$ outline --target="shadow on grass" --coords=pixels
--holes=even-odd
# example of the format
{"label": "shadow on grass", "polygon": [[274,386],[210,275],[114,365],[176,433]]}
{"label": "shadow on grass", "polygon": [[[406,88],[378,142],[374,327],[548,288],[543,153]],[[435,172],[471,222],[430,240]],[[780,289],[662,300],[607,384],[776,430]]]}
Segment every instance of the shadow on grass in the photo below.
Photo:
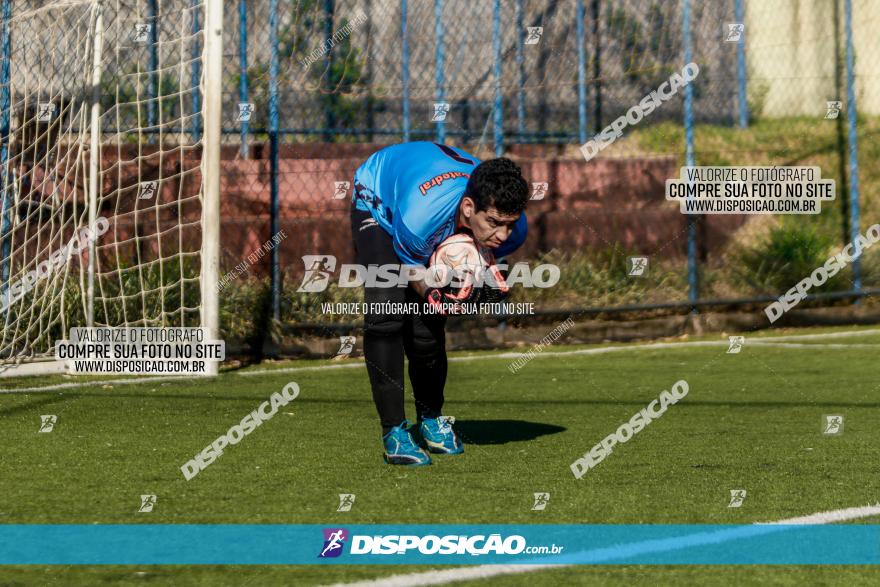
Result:
{"label": "shadow on grass", "polygon": [[509,442],[526,441],[532,440],[541,436],[563,432],[566,428],[556,425],[518,420],[500,419],[498,420],[457,420],[454,425],[455,430],[459,432],[467,444],[485,445],[490,444],[504,444]]}

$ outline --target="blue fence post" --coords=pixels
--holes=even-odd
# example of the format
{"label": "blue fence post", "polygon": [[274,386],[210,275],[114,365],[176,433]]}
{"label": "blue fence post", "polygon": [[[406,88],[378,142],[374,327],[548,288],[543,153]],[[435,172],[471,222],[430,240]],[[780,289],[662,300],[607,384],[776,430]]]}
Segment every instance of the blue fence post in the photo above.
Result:
{"label": "blue fence post", "polygon": [[[444,29],[442,20],[443,4],[443,0],[435,0],[435,24],[436,46],[435,71],[436,91],[436,102],[445,102],[445,72],[444,74],[445,64]],[[441,144],[445,143],[445,122],[442,120],[436,120],[436,141]]]}
{"label": "blue fence post", "polygon": [[586,85],[586,65],[585,42],[585,10],[583,0],[577,0],[576,7],[576,37],[578,61],[578,102],[579,132],[579,143],[583,144],[587,142],[587,108]]}
{"label": "blue fence post", "polygon": [[193,37],[191,51],[192,64],[191,69],[192,107],[193,114],[192,133],[192,139],[193,143],[201,141],[201,120],[200,89],[201,66],[200,62],[201,52],[201,48],[198,35],[200,31],[199,14],[200,7],[202,0],[191,0],[192,26],[192,33]]}
{"label": "blue fence post", "polygon": [[[847,112],[849,159],[850,191],[850,222],[851,240],[858,248],[857,239],[860,234],[859,186],[857,144],[857,112],[854,73],[854,54],[852,34],[852,0],[845,0],[845,27],[846,49],[847,91],[847,101],[846,108]],[[852,288],[855,292],[860,292],[862,288],[862,277],[860,256],[856,256],[852,264],[853,277]]]}
{"label": "blue fence post", "polygon": [[494,118],[493,122],[494,132],[495,153],[496,157],[501,157],[503,153],[503,105],[502,72],[501,32],[500,17],[501,9],[500,0],[494,0],[493,13],[493,43],[494,65],[494,83],[495,87],[494,108]]}
{"label": "blue fence post", "polygon": [[602,78],[601,67],[602,49],[600,35],[600,11],[599,0],[591,0],[591,27],[593,46],[593,64],[592,73],[594,94],[593,101],[593,115],[594,133],[597,134],[602,130],[602,99],[601,82]]}
{"label": "blue fence post", "polygon": [[9,151],[9,139],[11,118],[10,107],[10,64],[11,8],[12,0],[2,0],[2,15],[3,23],[0,62],[0,139],[3,143],[0,147],[0,185],[2,185],[2,209],[0,209],[0,244],[0,290],[3,298],[0,303],[5,300],[8,283],[11,273],[11,242],[10,233],[13,227],[10,218],[12,203],[10,195],[9,177],[7,170]]}
{"label": "blue fence post", "polygon": [[[248,60],[247,55],[248,47],[247,24],[247,0],[239,0],[239,65],[240,69],[239,92],[239,99],[240,103],[249,103],[249,91]],[[249,120],[240,120],[241,143],[240,152],[242,158],[247,158],[249,150],[248,138],[249,138]]]}
{"label": "blue fence post", "polygon": [[147,125],[150,130],[149,142],[154,142],[157,122],[158,72],[158,0],[148,0],[147,7],[148,5],[150,29],[149,34],[150,38],[149,53],[147,95]]}
{"label": "blue fence post", "polygon": [[[329,107],[325,107],[326,126],[326,130],[324,138],[326,142],[331,142],[335,135],[335,129],[336,125],[334,105],[335,101],[335,89],[334,85],[337,81],[333,79],[334,55],[333,44],[330,43],[329,48],[325,55],[325,71],[327,76],[328,88],[328,99]],[[332,39],[333,35],[335,4],[334,0],[325,0],[324,5],[324,18],[325,38],[329,40]]]}
{"label": "blue fence post", "polygon": [[410,96],[409,47],[408,28],[407,16],[408,0],[401,0],[401,25],[402,47],[402,98],[403,120],[403,141],[407,143],[410,139],[411,126],[410,115]]}
{"label": "blue fence post", "polygon": [[[748,125],[748,107],[746,93],[746,71],[745,44],[748,37],[744,36],[737,44],[737,74],[738,96],[739,126],[745,129]],[[744,0],[735,0],[735,19],[737,23],[744,23]]]}
{"label": "blue fence post", "polygon": [[[279,171],[278,134],[279,128],[278,105],[278,82],[279,60],[278,35],[278,0],[270,0],[269,14],[270,56],[269,79],[269,98],[268,105],[270,153],[270,193],[271,201],[270,216],[271,232],[270,239],[279,232],[279,182],[278,175]],[[271,252],[271,300],[273,319],[280,321],[280,295],[281,291],[280,274],[279,247],[272,247]]]}
{"label": "blue fence post", "polygon": [[518,71],[517,116],[517,129],[519,141],[522,142],[525,131],[525,93],[524,89],[525,83],[524,44],[526,30],[524,25],[523,0],[516,0],[515,11],[516,56],[515,59]]}
{"label": "blue fence post", "polygon": [[[689,298],[690,303],[697,303],[699,296],[699,290],[697,266],[696,225],[697,217],[690,213],[687,217],[687,243]],[[685,86],[684,105],[684,121],[686,144],[686,166],[695,166],[694,143],[693,83],[689,83]],[[683,0],[684,4],[683,13],[683,29],[684,61],[687,65],[692,62],[691,29],[691,0]],[[696,305],[691,312],[697,313]]]}

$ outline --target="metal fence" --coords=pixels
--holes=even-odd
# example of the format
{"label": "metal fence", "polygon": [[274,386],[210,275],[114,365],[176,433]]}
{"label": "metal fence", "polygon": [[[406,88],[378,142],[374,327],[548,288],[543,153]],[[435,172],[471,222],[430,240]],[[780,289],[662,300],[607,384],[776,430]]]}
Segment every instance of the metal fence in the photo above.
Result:
{"label": "metal fence", "polygon": [[[226,3],[225,132],[247,144],[253,137],[275,132],[284,137],[330,141],[343,138],[363,142],[453,138],[467,143],[483,141],[500,153],[506,143],[581,143],[626,110],[682,64],[685,37],[682,3],[635,0],[488,0],[484,2],[457,0],[241,0]],[[712,89],[695,98],[700,121],[731,122],[739,116],[736,88],[744,82],[745,72],[737,68],[737,55],[716,41],[723,30],[719,23],[733,19],[733,2],[698,3],[689,23],[689,36],[702,63],[711,63]],[[145,0],[136,6],[143,22],[151,25],[144,70],[156,70],[162,58],[162,32],[168,25],[157,0]],[[450,104],[445,121],[432,121],[435,101]],[[238,104],[253,104],[253,118],[240,121]],[[654,118],[681,120],[672,108]],[[156,123],[154,112],[147,122]]]}
{"label": "metal fence", "polygon": [[[797,257],[798,240],[817,258],[855,238],[862,228],[860,201],[872,213],[874,202],[860,197],[860,184],[880,181],[872,165],[859,167],[858,144],[874,146],[873,117],[879,109],[874,66],[878,47],[869,32],[880,14],[870,2],[855,0],[766,3],[742,0],[655,2],[632,0],[516,0],[476,2],[461,0],[358,0],[283,2],[268,0],[227,5],[228,54],[225,134],[241,158],[268,159],[266,167],[254,168],[253,185],[268,186],[268,200],[250,204],[267,212],[261,232],[268,236],[287,226],[296,237],[278,249],[273,265],[276,316],[299,281],[302,255],[333,250],[347,256],[346,202],[332,200],[334,182],[349,179],[356,165],[381,144],[422,139],[458,144],[485,156],[506,154],[523,163],[530,180],[549,183],[547,199],[529,205],[534,237],[524,256],[596,254],[581,270],[600,272],[611,285],[604,288],[588,279],[581,299],[541,297],[540,308],[700,307],[772,299],[794,275],[813,266]],[[748,235],[749,226],[764,222],[745,217],[683,217],[662,199],[662,184],[685,164],[816,165],[837,182],[838,200],[819,216],[784,220],[796,243],[787,249],[767,244],[762,267],[750,267],[760,250],[744,258],[735,249],[773,238]],[[663,105],[602,157],[586,163],[576,149],[692,60],[700,65],[699,79]],[[852,298],[879,284],[873,265],[865,276],[864,256],[818,296]],[[620,278],[628,257],[641,254],[658,261],[642,282]],[[248,122],[235,121],[242,104],[252,104],[253,115]],[[828,117],[828,102],[841,101],[840,116]],[[445,119],[437,120],[437,104],[445,104]],[[778,253],[794,258],[765,258]]]}

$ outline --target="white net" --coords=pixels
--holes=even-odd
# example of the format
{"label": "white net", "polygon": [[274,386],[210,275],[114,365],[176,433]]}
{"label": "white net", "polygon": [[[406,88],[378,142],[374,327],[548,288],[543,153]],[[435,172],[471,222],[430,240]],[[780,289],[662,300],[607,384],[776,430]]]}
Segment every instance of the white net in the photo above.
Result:
{"label": "white net", "polygon": [[0,366],[51,353],[55,339],[64,338],[71,326],[200,326],[201,175],[203,6],[190,0],[60,1],[52,2],[13,2],[0,39],[0,105],[2,205],[0,216]]}

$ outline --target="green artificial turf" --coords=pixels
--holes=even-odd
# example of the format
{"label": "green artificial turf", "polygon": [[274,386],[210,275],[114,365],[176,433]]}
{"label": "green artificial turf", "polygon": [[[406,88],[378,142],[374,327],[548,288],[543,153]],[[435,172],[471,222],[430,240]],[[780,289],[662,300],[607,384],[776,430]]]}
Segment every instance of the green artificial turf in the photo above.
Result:
{"label": "green artificial turf", "polygon": [[[879,502],[880,385],[876,349],[880,336],[805,340],[790,349],[746,344],[740,354],[726,354],[726,346],[635,349],[603,354],[552,354],[572,347],[551,347],[513,375],[496,353],[473,353],[450,363],[446,406],[467,446],[463,456],[435,457],[434,465],[417,469],[384,466],[378,426],[365,369],[352,360],[322,364],[356,366],[249,375],[233,370],[213,380],[181,380],[125,385],[103,383],[53,391],[1,394],[0,523],[101,524],[141,523],[324,524],[384,523],[731,524],[774,520]],[[0,567],[0,584],[207,584],[322,584],[424,570],[412,567],[125,567]],[[860,584],[877,577],[877,570],[859,567],[820,570],[804,567],[587,567],[538,572],[481,581],[480,585],[685,583],[702,584],[762,583],[786,585],[801,582]],[[681,378],[689,382],[689,394],[580,479],[574,477],[568,465]],[[188,482],[179,467],[291,380],[300,384],[300,396]],[[842,414],[846,422],[841,436],[823,436],[820,423],[824,414]],[[357,495],[352,512],[336,512],[339,492]],[[137,513],[141,493],[158,495],[154,512]],[[53,433],[37,433],[42,413],[59,416]],[[742,508],[728,508],[730,489],[748,490]],[[532,511],[533,492],[551,493],[546,511]],[[40,379],[1,385],[5,389],[41,383]],[[277,368],[321,365],[299,362]]]}

